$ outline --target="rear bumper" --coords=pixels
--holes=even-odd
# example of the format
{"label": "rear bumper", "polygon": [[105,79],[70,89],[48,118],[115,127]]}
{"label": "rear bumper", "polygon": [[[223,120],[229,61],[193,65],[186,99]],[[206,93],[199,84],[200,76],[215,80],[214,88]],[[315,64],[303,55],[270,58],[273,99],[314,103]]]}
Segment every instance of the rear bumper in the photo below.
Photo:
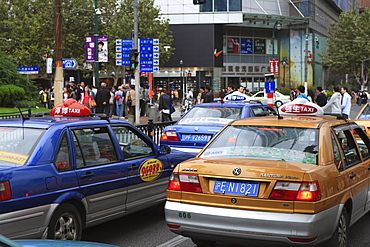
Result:
{"label": "rear bumper", "polygon": [[[295,245],[314,246],[329,239],[333,233],[338,221],[343,205],[337,205],[337,206],[316,214],[302,214],[271,212],[257,211],[204,206],[189,204],[167,201],[165,207],[165,216],[167,224],[180,226],[178,229],[170,228],[171,231],[188,237],[214,241],[261,246],[288,246]],[[288,238],[310,238],[317,237],[315,241],[308,243],[291,242]]]}

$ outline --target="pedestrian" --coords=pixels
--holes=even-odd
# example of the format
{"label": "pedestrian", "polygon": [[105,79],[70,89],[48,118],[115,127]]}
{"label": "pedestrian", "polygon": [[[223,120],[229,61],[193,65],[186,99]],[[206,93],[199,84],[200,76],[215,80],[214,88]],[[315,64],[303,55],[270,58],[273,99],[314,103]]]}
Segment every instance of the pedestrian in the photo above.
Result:
{"label": "pedestrian", "polygon": [[328,103],[323,107],[321,108],[325,111],[328,107],[331,107],[331,109],[330,113],[334,115],[338,115],[342,114],[341,103],[341,99],[342,97],[337,86],[334,86],[333,89],[333,94],[330,99]]}
{"label": "pedestrian", "polygon": [[128,109],[128,122],[131,122],[129,123],[134,124],[136,120],[135,119],[135,114],[136,98],[135,85],[131,85],[129,91],[127,91],[125,99],[126,106]]}
{"label": "pedestrian", "polygon": [[93,98],[92,94],[90,90],[89,86],[85,86],[84,91],[81,95],[81,103],[86,106],[91,110],[91,104],[90,106],[91,101]]}
{"label": "pedestrian", "polygon": [[326,95],[322,92],[322,88],[323,87],[319,86],[317,87],[316,88],[316,93],[317,93],[315,102],[316,102],[317,105],[321,107],[325,106],[327,102],[327,99]]}
{"label": "pedestrian", "polygon": [[204,87],[201,87],[199,90],[198,94],[197,95],[197,99],[196,104],[198,104],[202,103],[202,95],[204,91]]}
{"label": "pedestrian", "polygon": [[205,89],[205,87],[201,87],[200,89],[201,93],[201,102],[199,103],[206,103],[207,99],[206,98],[207,93]]}
{"label": "pedestrian", "polygon": [[106,83],[102,82],[104,83],[101,83],[101,88],[99,88],[96,94],[96,98],[97,108],[96,112],[99,113],[103,113],[107,115],[108,117],[109,113],[109,101],[111,96],[110,94],[110,90],[106,87]]}
{"label": "pedestrian", "polygon": [[361,91],[363,92],[360,92],[359,96],[360,100],[360,104],[359,104],[361,107],[361,104],[366,104],[368,99],[367,93],[365,91]]}
{"label": "pedestrian", "polygon": [[171,98],[168,94],[167,89],[162,89],[161,94],[159,101],[159,111],[161,112],[162,118],[162,122],[168,122],[172,121],[171,112],[171,107],[172,101],[171,103]]}
{"label": "pedestrian", "polygon": [[295,99],[296,97],[296,89],[292,88],[291,87],[290,95],[290,99],[291,101]]}
{"label": "pedestrian", "polygon": [[114,113],[115,113],[115,94],[116,88],[114,87],[113,86],[110,90],[109,108],[109,112],[108,117],[111,118],[112,118]]}
{"label": "pedestrian", "polygon": [[64,87],[63,90],[63,101],[67,100],[69,97],[69,95],[67,87]]}
{"label": "pedestrian", "polygon": [[129,114],[128,113],[129,107],[127,105],[127,97],[126,99],[127,94],[130,90],[130,85],[128,84],[126,84],[124,88],[123,94],[124,100],[124,104],[123,117],[128,118]]}
{"label": "pedestrian", "polygon": [[139,115],[143,116],[147,115],[146,112],[147,108],[147,104],[150,102],[149,91],[149,87],[147,84],[144,88],[143,93],[143,101],[144,101],[142,106],[141,109],[141,114]]}
{"label": "pedestrian", "polygon": [[205,93],[205,98],[204,103],[209,103],[213,102],[214,98],[213,94],[210,88],[211,87],[206,87],[205,89],[206,95]]}
{"label": "pedestrian", "polygon": [[297,99],[300,98],[306,99],[309,103],[310,101],[310,100],[306,94],[305,93],[305,87],[301,85],[301,87],[300,85],[297,89],[297,95],[298,93]]}
{"label": "pedestrian", "polygon": [[124,98],[123,94],[124,88],[121,86],[119,86],[117,91],[115,93],[116,112],[116,113],[119,119],[123,119],[124,109]]}
{"label": "pedestrian", "polygon": [[341,106],[343,119],[348,119],[349,117],[350,112],[351,108],[351,97],[348,92],[348,88],[344,86],[344,87],[341,88],[342,98],[342,102]]}
{"label": "pedestrian", "polygon": [[315,96],[315,95],[312,89],[308,89],[307,92],[307,96],[310,102],[314,102]]}
{"label": "pedestrian", "polygon": [[222,100],[226,95],[226,90],[224,89],[222,89],[219,94],[219,96]]}
{"label": "pedestrian", "polygon": [[42,94],[40,94],[40,102],[44,108],[49,108],[50,100],[50,96],[48,92],[48,89],[44,89]]}

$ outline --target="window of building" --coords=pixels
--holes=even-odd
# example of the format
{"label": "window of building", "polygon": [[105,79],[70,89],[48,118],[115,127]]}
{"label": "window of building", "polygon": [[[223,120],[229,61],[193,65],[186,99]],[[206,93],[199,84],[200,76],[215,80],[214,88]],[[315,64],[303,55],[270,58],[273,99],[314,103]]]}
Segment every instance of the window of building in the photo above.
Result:
{"label": "window of building", "polygon": [[242,5],[241,0],[209,0],[204,4],[200,5],[200,12],[222,12],[237,11],[241,11],[242,7]]}

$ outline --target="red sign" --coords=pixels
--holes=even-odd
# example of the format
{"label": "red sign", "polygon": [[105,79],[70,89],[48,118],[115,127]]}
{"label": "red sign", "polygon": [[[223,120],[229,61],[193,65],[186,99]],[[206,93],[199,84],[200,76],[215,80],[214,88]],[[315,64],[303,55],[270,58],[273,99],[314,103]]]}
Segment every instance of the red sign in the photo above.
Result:
{"label": "red sign", "polygon": [[90,116],[91,112],[89,108],[86,106],[77,102],[76,100],[71,98],[53,107],[50,113],[50,115],[54,115],[73,116]]}
{"label": "red sign", "polygon": [[289,105],[284,105],[280,108],[281,112],[289,114],[301,114],[305,115],[310,114],[314,114],[319,110],[313,106],[302,104],[287,104]]}
{"label": "red sign", "polygon": [[275,65],[275,71],[274,75],[279,75],[279,59],[275,59],[274,61]]}
{"label": "red sign", "polygon": [[270,62],[270,73],[276,75],[280,74],[279,73],[278,70],[279,72],[279,59],[271,59],[269,60]]}
{"label": "red sign", "polygon": [[140,77],[147,77],[147,73],[145,72],[140,72]]}

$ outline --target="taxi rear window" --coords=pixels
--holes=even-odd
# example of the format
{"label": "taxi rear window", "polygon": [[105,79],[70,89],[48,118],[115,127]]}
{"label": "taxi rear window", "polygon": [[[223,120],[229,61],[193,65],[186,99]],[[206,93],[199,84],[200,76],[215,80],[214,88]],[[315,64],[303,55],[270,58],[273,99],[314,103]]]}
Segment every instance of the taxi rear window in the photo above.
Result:
{"label": "taxi rear window", "polygon": [[35,129],[20,128],[8,127],[0,127],[0,164],[15,164],[24,165],[26,162],[33,149],[42,135],[45,133],[45,130]]}
{"label": "taxi rear window", "polygon": [[218,125],[220,124],[224,125],[233,120],[237,119],[241,113],[242,107],[222,107],[216,106],[218,107],[194,107],[180,120],[178,124],[186,124],[209,125]]}
{"label": "taxi rear window", "polygon": [[202,154],[200,157],[216,157],[239,158],[244,158],[289,161],[312,164],[317,164],[316,158],[318,151],[318,129],[272,126],[229,126],[214,140]]}

